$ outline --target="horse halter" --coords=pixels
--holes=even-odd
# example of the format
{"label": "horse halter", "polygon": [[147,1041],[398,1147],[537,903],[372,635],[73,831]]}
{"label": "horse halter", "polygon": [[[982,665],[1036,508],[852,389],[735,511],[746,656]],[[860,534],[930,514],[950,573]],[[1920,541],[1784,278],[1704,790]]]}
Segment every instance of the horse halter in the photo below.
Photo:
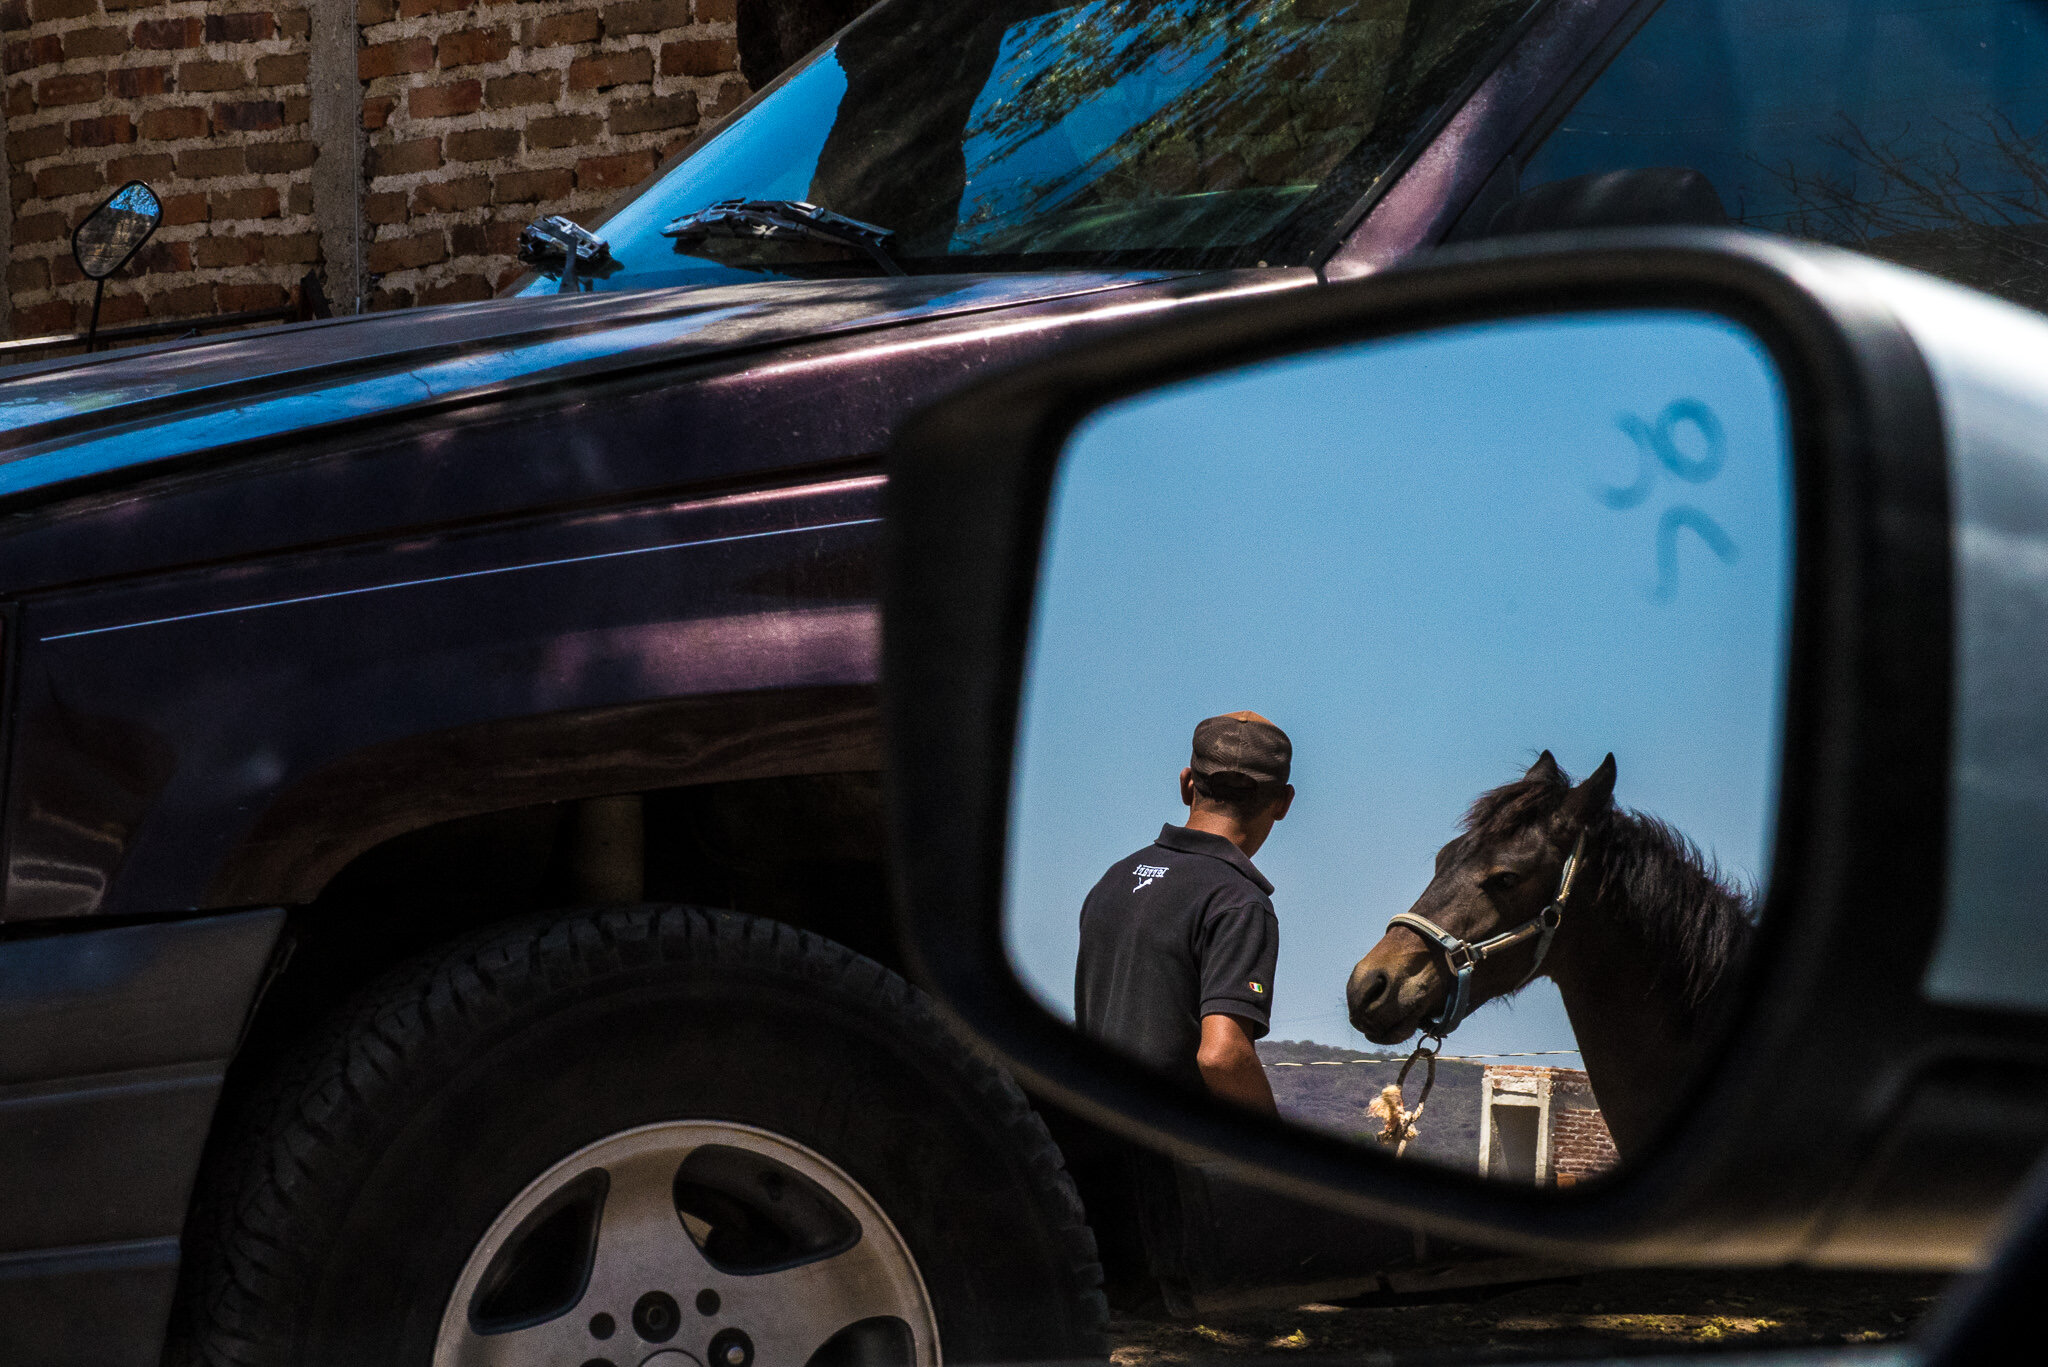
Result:
{"label": "horse halter", "polygon": [[1476,968],[1489,958],[1534,937],[1538,940],[1534,959],[1528,971],[1511,991],[1517,991],[1532,980],[1546,956],[1562,916],[1584,848],[1585,832],[1583,826],[1563,866],[1556,895],[1536,916],[1504,932],[1478,942],[1453,936],[1426,918],[1408,911],[1390,918],[1388,929],[1401,925],[1423,936],[1440,955],[1454,978],[1454,986],[1437,1016],[1422,1023],[1422,1034],[1442,1040],[1475,1009],[1470,1000],[1470,984]]}

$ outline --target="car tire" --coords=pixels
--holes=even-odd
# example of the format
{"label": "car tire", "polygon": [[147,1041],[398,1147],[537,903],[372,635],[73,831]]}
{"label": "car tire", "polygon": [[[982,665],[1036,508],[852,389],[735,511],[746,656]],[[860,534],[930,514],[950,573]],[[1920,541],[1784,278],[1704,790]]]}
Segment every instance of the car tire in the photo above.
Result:
{"label": "car tire", "polygon": [[[763,1272],[810,1278],[812,1302],[896,1319],[895,1333],[838,1339],[809,1362],[988,1362],[1105,1357],[1105,1308],[1094,1240],[1054,1143],[1014,1082],[947,1031],[924,998],[880,965],[803,931],[746,916],[681,906],[571,912],[490,931],[408,966],[366,993],[246,1107],[231,1141],[217,1145],[191,1225],[174,1342],[178,1357],[215,1367],[412,1366],[526,1358],[511,1342],[475,1338],[540,1315],[553,1327],[549,1361],[587,1337],[587,1352],[564,1360],[639,1364],[665,1344],[707,1367],[749,1367],[761,1329],[734,1319]],[[661,1202],[649,1162],[697,1161],[697,1144],[737,1173],[692,1224],[681,1168],[672,1191],[676,1221],[628,1223],[625,1201]],[[815,1219],[719,1207],[744,1182],[807,1194]],[[657,1230],[661,1252],[605,1252],[598,1228]],[[825,1246],[853,1238],[866,1270],[840,1275],[859,1259]],[[637,1188],[610,1157],[633,1149]],[[913,1337],[921,1303],[931,1318]]]}

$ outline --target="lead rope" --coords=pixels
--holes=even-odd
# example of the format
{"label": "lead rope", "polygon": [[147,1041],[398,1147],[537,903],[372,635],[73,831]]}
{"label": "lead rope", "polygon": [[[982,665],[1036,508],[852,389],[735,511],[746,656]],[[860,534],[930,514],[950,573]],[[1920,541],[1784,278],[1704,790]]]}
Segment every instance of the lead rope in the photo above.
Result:
{"label": "lead rope", "polygon": [[[1425,1036],[1402,1067],[1395,1083],[1383,1091],[1382,1100],[1387,1112],[1387,1122],[1381,1137],[1383,1143],[1393,1140],[1397,1159],[1403,1155],[1407,1146],[1416,1136],[1418,1122],[1436,1081],[1436,1060],[1443,1043],[1442,1036]],[[1426,1076],[1418,1102],[1412,1111],[1405,1108],[1401,1100],[1407,1077],[1417,1059],[1427,1059]]]}

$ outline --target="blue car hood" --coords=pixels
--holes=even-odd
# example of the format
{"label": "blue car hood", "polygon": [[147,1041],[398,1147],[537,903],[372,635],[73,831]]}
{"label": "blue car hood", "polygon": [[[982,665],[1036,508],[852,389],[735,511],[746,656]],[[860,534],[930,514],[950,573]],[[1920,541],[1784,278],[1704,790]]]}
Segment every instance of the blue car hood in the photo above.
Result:
{"label": "blue car hood", "polygon": [[640,364],[686,361],[865,328],[1019,305],[1172,278],[1171,273],[1062,273],[1030,275],[940,276],[813,282],[774,281],[708,288],[509,299],[323,321],[0,370],[0,499],[248,441]]}

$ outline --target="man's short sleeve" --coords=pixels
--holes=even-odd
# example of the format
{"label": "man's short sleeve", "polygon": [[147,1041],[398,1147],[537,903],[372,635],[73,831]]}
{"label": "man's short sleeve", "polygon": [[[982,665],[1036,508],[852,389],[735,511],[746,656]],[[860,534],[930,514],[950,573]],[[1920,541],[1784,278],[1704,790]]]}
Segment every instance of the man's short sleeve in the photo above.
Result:
{"label": "man's short sleeve", "polygon": [[1227,1014],[1244,1019],[1253,1038],[1260,1038],[1268,1031],[1278,944],[1278,922],[1270,906],[1262,901],[1248,900],[1212,908],[1203,919],[1199,949],[1201,993],[1200,1015]]}

